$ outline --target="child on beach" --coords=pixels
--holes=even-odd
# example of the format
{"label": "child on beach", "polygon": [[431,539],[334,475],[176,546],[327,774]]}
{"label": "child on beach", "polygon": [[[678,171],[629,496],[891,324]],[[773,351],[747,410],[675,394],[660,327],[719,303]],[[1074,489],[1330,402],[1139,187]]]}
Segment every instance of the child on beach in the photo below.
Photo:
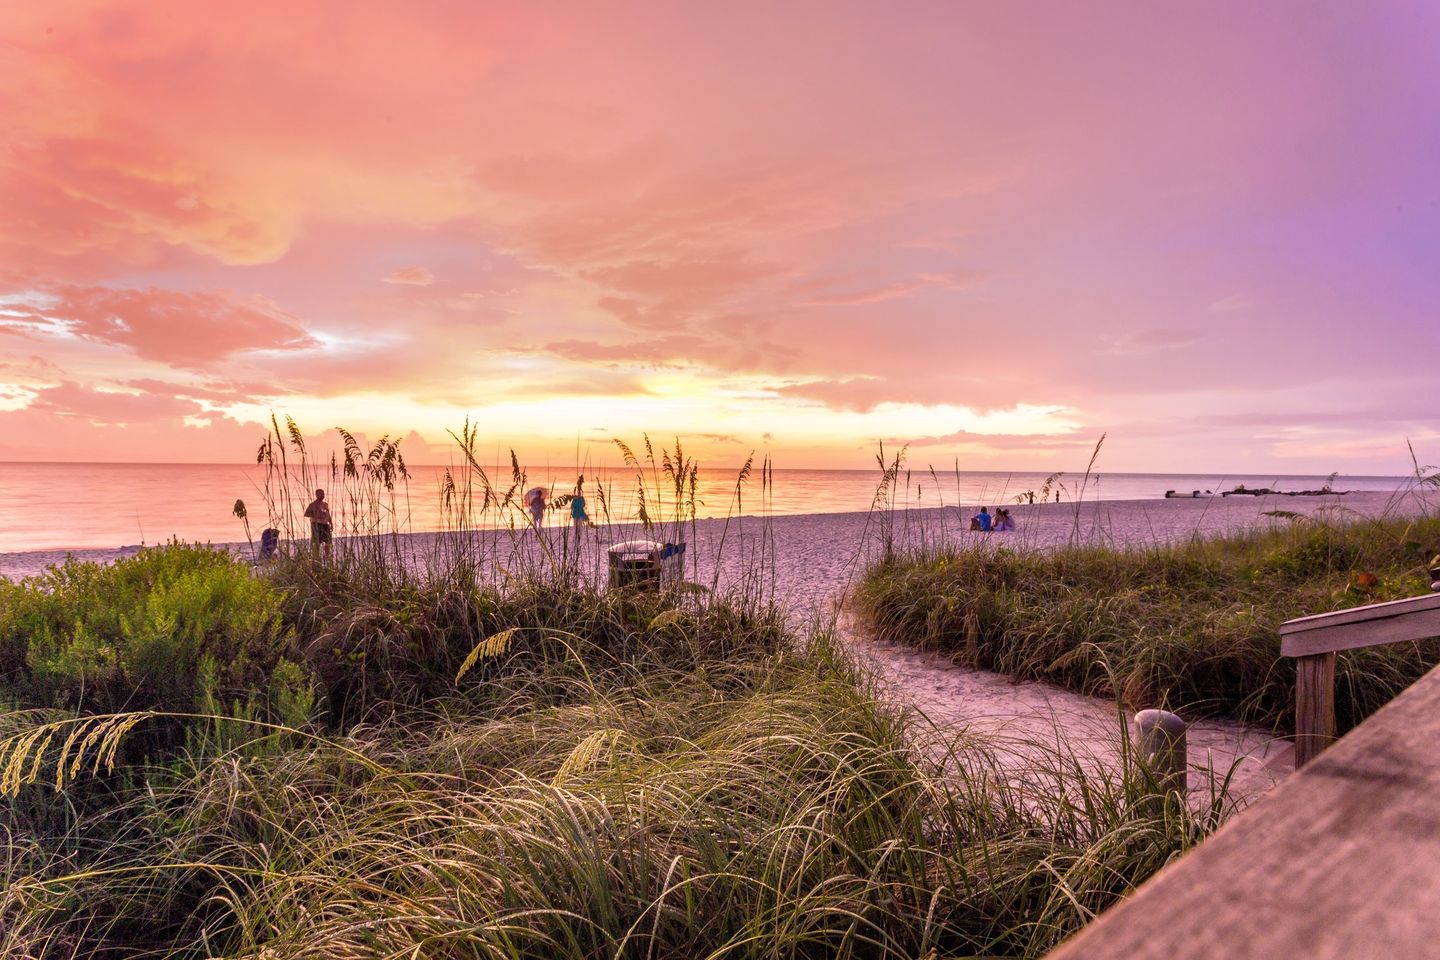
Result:
{"label": "child on beach", "polygon": [[315,492],[315,499],[308,505],[303,515],[311,521],[311,543],[327,557],[330,553],[332,540],[332,519],[329,507],[325,500],[325,491],[318,488]]}
{"label": "child on beach", "polygon": [[577,536],[589,523],[589,518],[586,509],[586,501],[583,493],[584,479],[583,474],[578,480],[570,506],[573,526]]}
{"label": "child on beach", "polygon": [[280,532],[278,528],[272,527],[267,527],[262,532],[259,551],[257,559],[262,562],[267,562],[277,559],[280,541]]}

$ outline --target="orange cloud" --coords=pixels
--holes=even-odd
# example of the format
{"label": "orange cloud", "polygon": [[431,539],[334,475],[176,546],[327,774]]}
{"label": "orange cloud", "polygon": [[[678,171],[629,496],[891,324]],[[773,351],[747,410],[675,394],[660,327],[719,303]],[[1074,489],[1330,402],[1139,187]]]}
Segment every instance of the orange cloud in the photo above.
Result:
{"label": "orange cloud", "polygon": [[911,279],[867,289],[817,296],[804,301],[804,306],[853,306],[879,303],[904,298],[927,289],[954,290],[963,289],[980,281],[981,275],[977,273],[950,272],[942,274],[921,274]]}
{"label": "orange cloud", "polygon": [[544,350],[567,359],[577,361],[618,362],[647,365],[696,360],[708,352],[706,341],[697,336],[674,335],[665,337],[645,339],[613,344],[604,344],[579,340],[558,341],[546,344]]}
{"label": "orange cloud", "polygon": [[261,297],[241,298],[226,292],[183,293],[155,288],[135,289],[112,289],[104,287],[64,287],[41,297],[38,305],[13,304],[7,311],[11,325],[59,328],[78,338],[126,347],[137,356],[185,368],[207,367],[241,352],[307,348],[317,344],[296,319]]}
{"label": "orange cloud", "polygon": [[173,420],[201,413],[202,409],[199,404],[172,396],[100,391],[79,384],[64,382],[57,386],[39,391],[29,408],[37,412],[58,414],[65,417],[74,417],[96,425],[133,423],[138,421]]}
{"label": "orange cloud", "polygon": [[392,284],[420,286],[431,286],[437,278],[430,270],[420,266],[411,266],[394,271],[384,278],[384,282]]}

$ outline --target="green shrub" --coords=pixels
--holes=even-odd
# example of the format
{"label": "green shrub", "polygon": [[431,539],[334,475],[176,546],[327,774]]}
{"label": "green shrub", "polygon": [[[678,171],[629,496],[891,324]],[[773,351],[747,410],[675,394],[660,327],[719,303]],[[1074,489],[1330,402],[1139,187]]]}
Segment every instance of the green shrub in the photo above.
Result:
{"label": "green shrub", "polygon": [[454,695],[456,674],[472,650],[487,638],[506,632],[505,656],[484,660],[476,669],[476,678],[507,677],[513,685],[543,674],[548,687],[529,686],[531,697],[563,697],[567,678],[599,683],[660,665],[672,670],[730,659],[743,661],[779,649],[787,640],[781,617],[772,609],[751,610],[729,602],[672,591],[607,591],[566,576],[517,580],[504,588],[484,584],[464,565],[435,576],[421,576],[400,565],[377,562],[323,563],[303,556],[276,565],[270,576],[281,592],[283,621],[295,638],[295,648],[321,688],[333,726],[343,728],[363,719],[421,708],[437,698]]}
{"label": "green shrub", "polygon": [[291,670],[275,673],[285,655],[289,638],[281,624],[281,595],[267,580],[254,576],[247,565],[226,552],[205,547],[172,543],[105,565],[69,559],[38,576],[16,583],[0,582],[0,683],[19,704],[88,713],[142,710],[189,712],[217,705],[229,711],[239,704],[302,697],[309,680]]}

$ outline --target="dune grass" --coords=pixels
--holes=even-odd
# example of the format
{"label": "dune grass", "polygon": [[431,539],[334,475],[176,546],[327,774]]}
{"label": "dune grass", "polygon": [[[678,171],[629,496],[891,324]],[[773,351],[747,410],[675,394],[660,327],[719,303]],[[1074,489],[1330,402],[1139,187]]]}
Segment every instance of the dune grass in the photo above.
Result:
{"label": "dune grass", "polygon": [[[106,700],[79,699],[0,714],[0,814],[9,842],[0,865],[0,954],[17,957],[561,957],[1038,955],[1215,827],[1225,814],[1221,800],[1201,809],[1166,798],[1133,755],[1106,771],[1053,749],[1037,750],[1024,767],[1000,762],[984,740],[960,739],[945,766],[916,755],[905,724],[884,709],[824,634],[796,638],[771,610],[692,592],[604,591],[573,579],[517,581],[502,591],[473,580],[296,558],[259,575],[177,544],[107,569],[71,567],[63,583],[142,582],[139,574],[187,564],[244,581],[266,601],[265,617],[206,621],[206,650],[231,649],[226,633],[259,624],[282,645],[271,663],[302,672],[311,707],[304,721],[287,720],[254,692],[270,685],[252,663],[253,691],[218,686],[198,699],[147,700],[148,712],[86,713]],[[144,607],[192,636],[183,597],[156,576]],[[64,598],[57,581],[26,581],[7,594],[10,612]],[[185,713],[210,695],[214,715]],[[124,662],[125,629],[109,635]],[[130,595],[96,587],[86,597]]]}
{"label": "dune grass", "polygon": [[[1280,657],[1279,627],[1286,619],[1428,592],[1427,560],[1440,549],[1440,520],[1318,520],[1293,516],[1286,525],[1234,535],[1132,549],[1080,542],[1049,549],[1009,549],[989,542],[894,554],[870,567],[855,594],[855,608],[880,638],[943,650],[962,661],[1024,679],[1043,680],[1085,693],[1119,697],[1133,709],[1157,706],[1183,709],[1190,715],[1218,715],[1285,729],[1293,723],[1294,662]],[[1440,661],[1440,642],[1385,645],[1339,654],[1335,704],[1340,727],[1349,729]]]}

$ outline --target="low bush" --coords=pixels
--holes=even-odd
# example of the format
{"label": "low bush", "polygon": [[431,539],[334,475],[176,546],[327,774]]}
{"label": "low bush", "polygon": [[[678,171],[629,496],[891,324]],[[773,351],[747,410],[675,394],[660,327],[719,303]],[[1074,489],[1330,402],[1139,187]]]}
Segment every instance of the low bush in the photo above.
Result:
{"label": "low bush", "polygon": [[88,713],[152,710],[183,713],[258,710],[279,719],[278,704],[303,702],[307,679],[295,666],[276,671],[286,658],[290,637],[282,622],[282,595],[270,582],[252,575],[248,565],[224,551],[172,542],[105,565],[70,559],[18,584],[0,579],[0,688],[20,706]]}
{"label": "low bush", "polygon": [[679,669],[728,660],[744,661],[774,651],[787,641],[783,621],[773,608],[754,609],[677,590],[604,590],[560,571],[515,580],[502,589],[461,564],[432,576],[420,576],[402,565],[377,560],[325,563],[301,556],[276,565],[269,574],[282,596],[282,620],[294,637],[296,654],[310,669],[328,706],[333,728],[414,708],[455,693],[455,677],[473,650],[488,639],[504,649],[504,657],[482,658],[472,669],[484,679],[507,677],[512,684],[542,674],[548,686],[528,685],[531,697],[554,697],[567,689],[557,671],[560,663],[576,678],[599,683],[606,676],[624,678],[654,666]]}

